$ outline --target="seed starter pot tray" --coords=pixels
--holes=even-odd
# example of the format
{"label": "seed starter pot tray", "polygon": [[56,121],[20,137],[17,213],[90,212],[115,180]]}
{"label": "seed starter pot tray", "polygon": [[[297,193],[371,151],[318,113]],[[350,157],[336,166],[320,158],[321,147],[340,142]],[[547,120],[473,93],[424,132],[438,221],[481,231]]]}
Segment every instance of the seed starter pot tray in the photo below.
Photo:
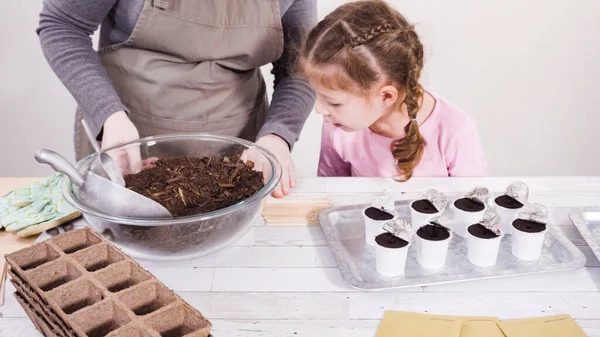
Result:
{"label": "seed starter pot tray", "polygon": [[[364,290],[378,290],[427,285],[527,274],[576,269],[583,267],[587,261],[585,257],[554,224],[550,223],[544,244],[541,257],[536,261],[527,262],[518,260],[511,253],[511,236],[507,235],[502,240],[497,262],[493,267],[484,268],[473,265],[467,260],[467,240],[455,234],[450,242],[446,265],[438,270],[423,269],[416,261],[416,244],[410,246],[404,275],[392,278],[383,276],[375,271],[375,249],[365,242],[362,212],[369,206],[365,204],[330,208],[320,213],[319,220],[345,282],[352,287]],[[411,219],[409,205],[410,201],[397,201],[396,206],[398,217],[406,220],[410,223]],[[443,216],[449,215],[445,212],[451,212],[447,207]],[[453,200],[451,195],[448,200]]]}
{"label": "seed starter pot tray", "polygon": [[16,289],[15,296],[38,330],[46,336],[77,337],[134,337],[138,336],[169,337],[208,337],[212,325],[206,318],[129,257],[87,228],[70,231],[5,256],[10,268],[11,281]]}

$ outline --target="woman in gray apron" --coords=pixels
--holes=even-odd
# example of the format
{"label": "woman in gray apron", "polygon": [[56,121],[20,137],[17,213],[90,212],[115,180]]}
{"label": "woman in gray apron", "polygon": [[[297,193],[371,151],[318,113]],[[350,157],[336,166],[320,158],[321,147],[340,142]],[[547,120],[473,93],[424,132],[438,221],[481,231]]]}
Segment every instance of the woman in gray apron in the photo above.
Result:
{"label": "woman in gray apron", "polygon": [[[278,197],[285,195],[294,184],[294,167],[290,152],[315,102],[315,94],[309,84],[290,73],[295,61],[295,51],[301,42],[302,36],[317,23],[316,0],[92,0],[86,1],[46,0],[40,18],[39,35],[43,51],[51,67],[79,104],[75,121],[75,151],[77,160],[93,152],[80,127],[80,121],[84,117],[105,148],[142,137],[177,132],[207,132],[238,137],[253,141],[274,153],[284,167],[281,185],[273,192]],[[259,67],[272,62],[275,84],[272,102],[268,104],[266,88]],[[125,171],[138,172],[141,165],[140,154],[131,150]],[[98,52],[93,49],[91,35],[101,25]]]}

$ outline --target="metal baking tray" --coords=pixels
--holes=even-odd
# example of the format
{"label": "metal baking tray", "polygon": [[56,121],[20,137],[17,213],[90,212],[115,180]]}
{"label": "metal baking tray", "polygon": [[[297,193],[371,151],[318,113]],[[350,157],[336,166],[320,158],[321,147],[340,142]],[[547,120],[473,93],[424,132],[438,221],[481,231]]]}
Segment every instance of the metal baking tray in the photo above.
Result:
{"label": "metal baking tray", "polygon": [[585,208],[581,208],[569,213],[569,217],[599,261],[600,259],[600,208],[596,207],[587,207]]}
{"label": "metal baking tray", "polygon": [[[446,264],[443,268],[432,270],[423,269],[416,261],[416,246],[410,245],[406,267],[404,275],[392,278],[380,275],[375,269],[375,248],[365,243],[362,211],[369,206],[365,204],[332,208],[322,211],[319,216],[319,220],[333,253],[344,280],[351,287],[363,290],[379,290],[428,285],[529,274],[578,269],[586,265],[586,258],[554,224],[549,224],[541,256],[538,260],[526,262],[513,257],[511,250],[511,235],[505,236],[502,240],[497,262],[494,266],[485,268],[472,265],[467,258],[467,241],[455,234],[450,244]],[[410,222],[409,201],[396,201],[398,216]],[[600,224],[600,213],[597,214],[598,224]],[[445,212],[452,212],[447,208]]]}

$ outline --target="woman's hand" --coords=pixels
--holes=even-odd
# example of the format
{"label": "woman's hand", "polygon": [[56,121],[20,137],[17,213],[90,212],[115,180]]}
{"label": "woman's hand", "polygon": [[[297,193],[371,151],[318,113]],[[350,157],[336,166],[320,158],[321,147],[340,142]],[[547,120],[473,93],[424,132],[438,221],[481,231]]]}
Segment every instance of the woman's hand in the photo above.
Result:
{"label": "woman's hand", "polygon": [[[139,139],[139,132],[135,126],[124,111],[118,111],[107,118],[104,124],[103,137],[100,148],[104,149]],[[142,167],[142,163],[139,145],[130,145],[122,150],[116,151],[109,153],[124,176],[128,174],[136,173],[140,171]]]}
{"label": "woman's hand", "polygon": [[[256,141],[257,145],[264,148],[272,153],[278,160],[282,167],[282,176],[280,181],[272,193],[274,197],[281,198],[290,193],[290,188],[294,187],[296,182],[295,169],[288,143],[280,137],[273,134],[269,134],[262,137]],[[269,164],[257,151],[250,149],[242,155],[243,161],[252,160],[255,165],[255,170],[264,172]]]}

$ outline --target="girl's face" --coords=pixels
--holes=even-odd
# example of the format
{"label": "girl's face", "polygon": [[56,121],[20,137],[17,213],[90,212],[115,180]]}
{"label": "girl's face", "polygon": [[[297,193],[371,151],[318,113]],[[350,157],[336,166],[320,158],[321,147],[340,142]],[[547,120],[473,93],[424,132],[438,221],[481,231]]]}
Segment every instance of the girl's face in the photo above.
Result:
{"label": "girl's face", "polygon": [[325,121],[334,125],[347,132],[357,131],[369,127],[389,113],[389,101],[381,91],[371,93],[365,96],[359,96],[349,92],[330,89],[325,87],[319,83],[310,82],[315,90],[317,95],[315,110],[318,114],[322,115]]}

